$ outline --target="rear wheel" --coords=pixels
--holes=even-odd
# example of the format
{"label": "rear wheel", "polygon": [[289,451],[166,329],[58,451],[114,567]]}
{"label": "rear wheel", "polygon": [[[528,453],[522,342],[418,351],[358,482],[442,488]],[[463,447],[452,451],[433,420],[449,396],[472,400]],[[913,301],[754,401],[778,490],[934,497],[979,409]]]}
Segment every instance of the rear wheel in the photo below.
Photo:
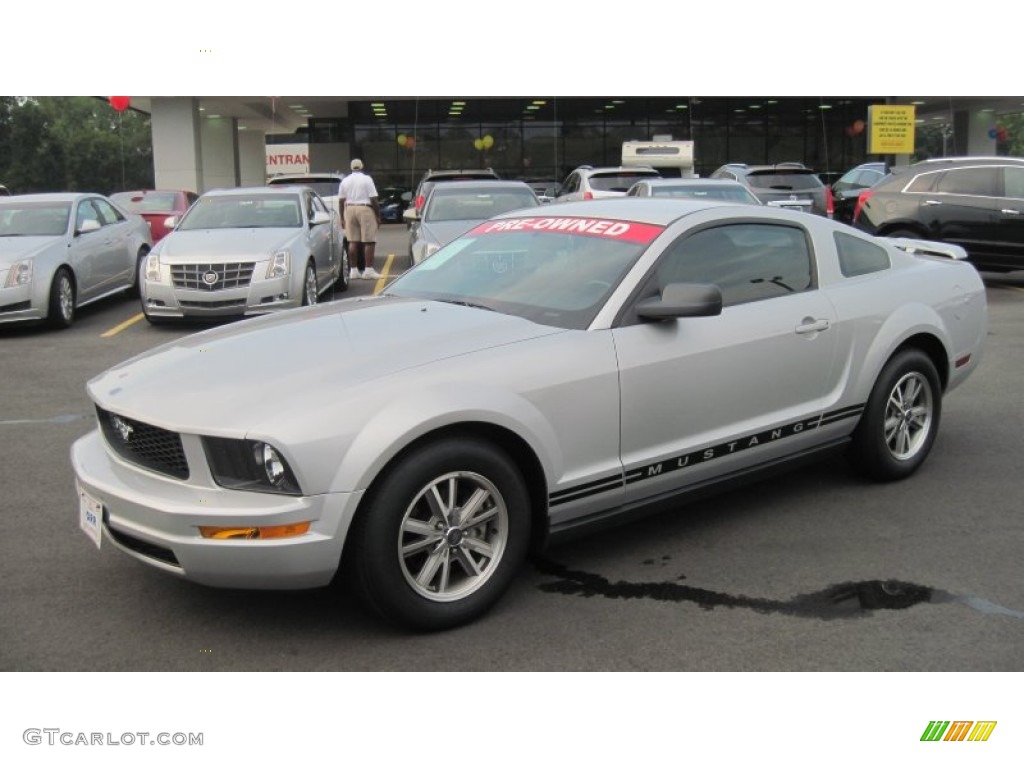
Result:
{"label": "rear wheel", "polygon": [[934,365],[929,357],[918,349],[905,349],[891,358],[879,375],[853,439],[850,455],[853,462],[860,470],[873,479],[885,481],[901,479],[915,472],[925,460],[934,442],[939,426],[941,411],[941,385]]}
{"label": "rear wheel", "polygon": [[66,328],[71,326],[75,317],[75,290],[70,271],[65,267],[60,267],[55,274],[51,285],[48,309],[48,321],[51,326],[57,328]]}
{"label": "rear wheel", "polygon": [[388,620],[409,627],[430,630],[446,629],[471,621],[489,609],[507,589],[526,554],[530,524],[529,498],[521,474],[513,462],[498,447],[472,438],[449,438],[420,447],[398,462],[375,487],[357,521],[348,550],[356,588],[367,605]]}

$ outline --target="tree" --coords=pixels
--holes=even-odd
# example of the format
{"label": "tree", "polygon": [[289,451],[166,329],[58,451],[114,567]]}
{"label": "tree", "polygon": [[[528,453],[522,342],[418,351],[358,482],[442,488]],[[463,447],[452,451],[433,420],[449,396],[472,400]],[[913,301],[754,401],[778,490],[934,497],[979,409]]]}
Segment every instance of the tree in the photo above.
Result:
{"label": "tree", "polygon": [[0,101],[0,180],[14,193],[53,191],[88,191],[106,194],[123,189],[153,188],[152,146],[149,116],[132,110],[117,113],[104,98],[92,97],[3,97]]}

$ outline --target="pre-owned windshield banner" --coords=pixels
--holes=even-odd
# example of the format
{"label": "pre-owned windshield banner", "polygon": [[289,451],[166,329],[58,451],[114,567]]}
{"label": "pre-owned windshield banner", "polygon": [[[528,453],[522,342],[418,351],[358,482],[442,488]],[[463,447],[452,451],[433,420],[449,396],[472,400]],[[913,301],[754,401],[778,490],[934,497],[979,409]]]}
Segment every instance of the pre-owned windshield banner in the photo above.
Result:
{"label": "pre-owned windshield banner", "polygon": [[663,227],[635,222],[577,217],[533,217],[488,221],[471,230],[470,235],[480,235],[519,231],[536,232],[560,232],[604,238],[642,244],[649,244],[663,231]]}

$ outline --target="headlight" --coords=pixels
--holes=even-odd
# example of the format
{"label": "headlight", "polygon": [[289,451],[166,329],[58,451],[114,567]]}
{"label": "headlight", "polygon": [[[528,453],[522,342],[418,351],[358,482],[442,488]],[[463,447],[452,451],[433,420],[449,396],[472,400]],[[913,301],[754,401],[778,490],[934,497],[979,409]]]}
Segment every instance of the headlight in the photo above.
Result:
{"label": "headlight", "polygon": [[11,267],[6,280],[5,287],[10,288],[17,286],[30,284],[32,280],[33,270],[33,261],[30,259],[15,262]]}
{"label": "headlight", "polygon": [[301,491],[293,473],[282,455],[274,446],[260,441],[240,440],[225,438],[203,437],[202,441],[213,476],[218,485],[226,488],[293,495],[301,495]]}
{"label": "headlight", "polygon": [[290,252],[287,250],[283,250],[276,253],[270,263],[265,278],[270,279],[284,277],[290,275]]}
{"label": "headlight", "polygon": [[157,283],[161,282],[161,267],[159,257],[159,253],[155,252],[151,252],[146,258],[145,267],[145,281]]}

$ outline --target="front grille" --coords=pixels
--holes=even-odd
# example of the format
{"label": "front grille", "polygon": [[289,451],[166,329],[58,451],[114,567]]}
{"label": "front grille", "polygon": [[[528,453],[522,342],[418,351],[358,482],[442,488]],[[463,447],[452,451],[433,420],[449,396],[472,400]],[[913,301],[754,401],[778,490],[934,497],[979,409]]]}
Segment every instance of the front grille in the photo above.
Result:
{"label": "front grille", "polygon": [[108,412],[97,407],[98,421],[109,445],[125,460],[156,472],[180,479],[188,479],[189,469],[179,434]]}
{"label": "front grille", "polygon": [[255,266],[254,262],[237,262],[233,263],[172,265],[171,270],[172,281],[175,288],[212,291],[224,290],[249,286]]}
{"label": "front grille", "polygon": [[246,299],[239,299],[237,300],[207,301],[187,301],[183,300],[179,301],[179,306],[186,309],[205,309],[210,310],[232,308],[244,308],[246,305]]}
{"label": "front grille", "polygon": [[119,544],[132,551],[153,559],[172,565],[181,567],[179,562],[171,550],[150,543],[124,533],[108,525],[107,530],[113,539]]}

